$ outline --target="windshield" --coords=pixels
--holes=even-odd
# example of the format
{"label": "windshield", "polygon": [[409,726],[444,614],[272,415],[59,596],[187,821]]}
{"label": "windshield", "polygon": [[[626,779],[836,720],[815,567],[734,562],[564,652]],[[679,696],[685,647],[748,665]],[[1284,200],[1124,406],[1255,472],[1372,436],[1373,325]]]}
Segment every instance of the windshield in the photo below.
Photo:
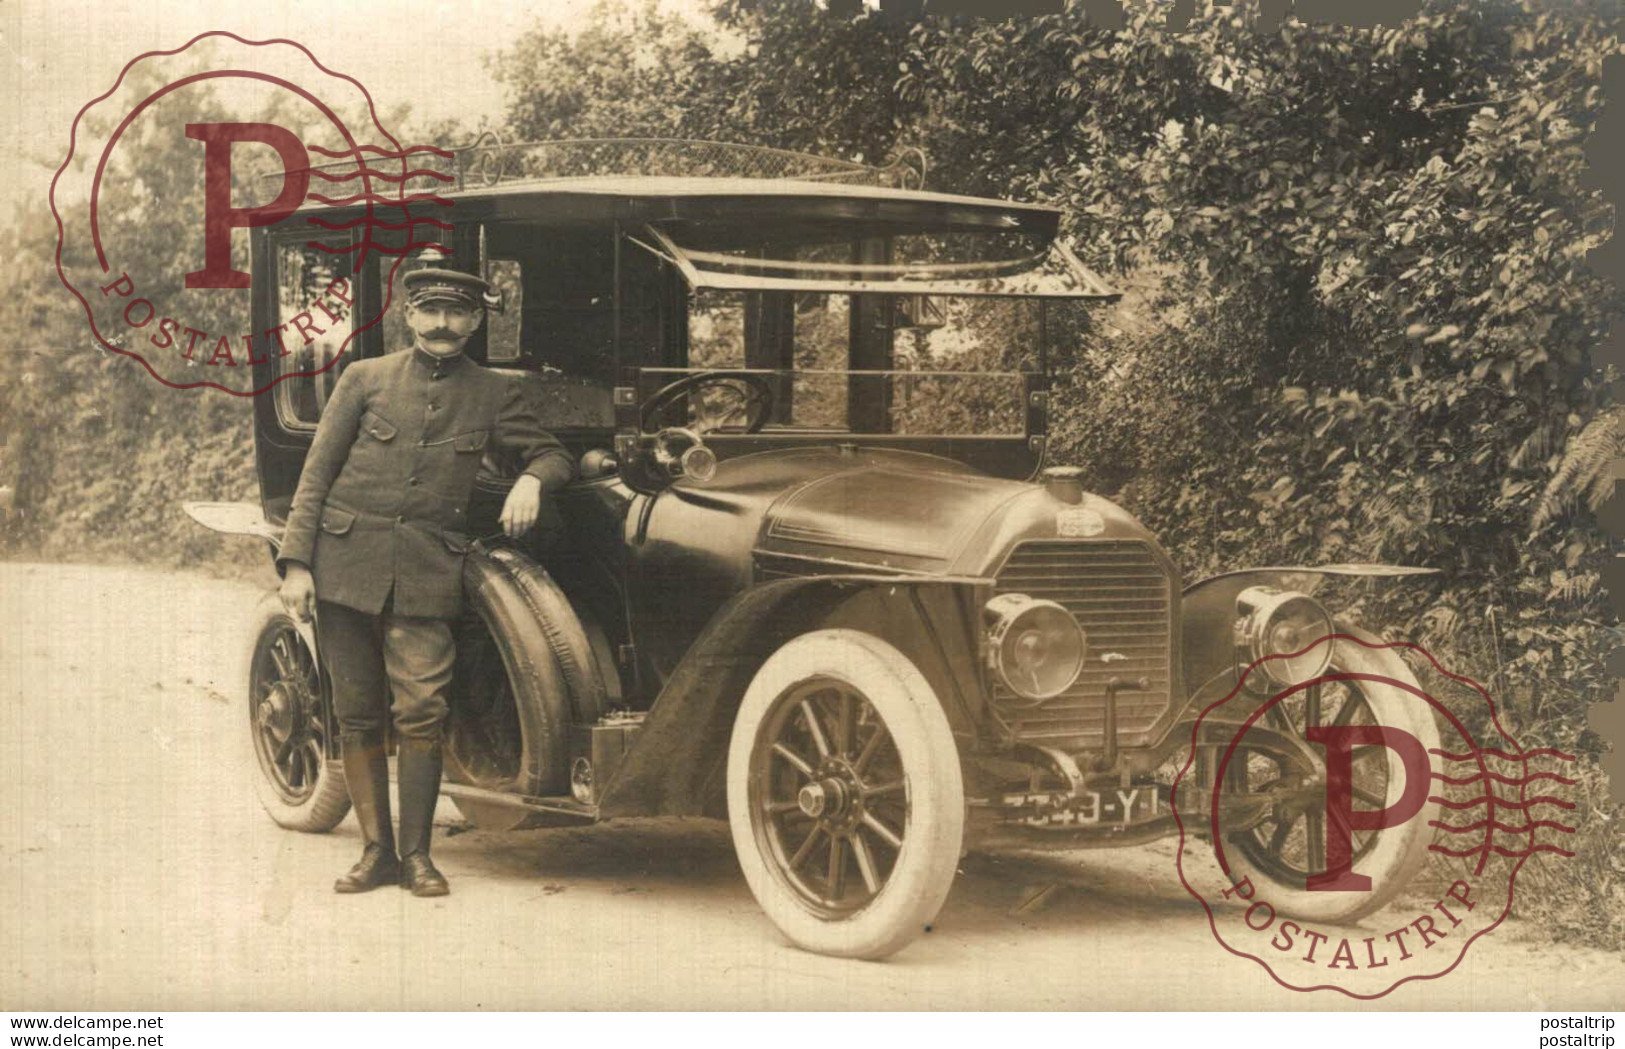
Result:
{"label": "windshield", "polygon": [[1041,369],[1043,309],[1037,300],[1012,298],[854,295],[813,292],[730,292],[700,289],[689,298],[687,368],[645,369],[643,396],[684,375],[714,369],[757,371],[771,379],[774,403],[768,420],[769,427],[930,436],[1010,436],[1023,434],[1028,380]]}

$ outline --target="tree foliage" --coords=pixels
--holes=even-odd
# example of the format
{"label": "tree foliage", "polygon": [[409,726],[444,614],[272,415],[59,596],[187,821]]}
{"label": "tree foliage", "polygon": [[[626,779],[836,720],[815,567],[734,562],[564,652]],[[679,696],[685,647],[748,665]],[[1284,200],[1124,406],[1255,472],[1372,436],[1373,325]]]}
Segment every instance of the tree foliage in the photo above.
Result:
{"label": "tree foliage", "polygon": [[[0,246],[21,278],[0,304],[0,325],[20,335],[13,350],[0,358],[0,485],[10,489],[9,507],[0,508],[0,549],[14,556],[115,557],[169,564],[201,564],[238,571],[265,569],[264,549],[251,543],[210,534],[183,514],[183,500],[257,500],[250,401],[208,390],[177,391],[155,382],[137,362],[108,351],[96,342],[79,302],[63,287],[57,274],[58,231],[43,201],[0,233]],[[127,270],[158,316],[175,317],[208,333],[248,332],[248,292],[184,293],[184,275],[203,259],[202,157],[197,143],[184,137],[187,122],[227,122],[241,119],[210,85],[199,85],[165,98],[162,126],[135,129],[140,148],[119,148],[105,180],[100,215],[116,274]],[[232,166],[235,200],[264,199],[260,175],[274,164],[269,152],[243,151]],[[291,104],[253,115],[292,129],[306,142],[330,142],[331,136],[306,112]],[[100,273],[88,243],[68,238],[60,262],[82,287],[93,287]],[[162,370],[178,382],[202,373],[211,348],[200,344],[195,370],[176,363],[184,337],[168,351],[138,346]],[[111,339],[146,340],[155,330],[126,328],[119,320],[119,301],[95,302],[101,328]],[[142,98],[160,86],[152,73],[137,69],[129,91]],[[247,236],[235,237],[233,266],[248,269]],[[241,369],[224,381],[242,383]]]}

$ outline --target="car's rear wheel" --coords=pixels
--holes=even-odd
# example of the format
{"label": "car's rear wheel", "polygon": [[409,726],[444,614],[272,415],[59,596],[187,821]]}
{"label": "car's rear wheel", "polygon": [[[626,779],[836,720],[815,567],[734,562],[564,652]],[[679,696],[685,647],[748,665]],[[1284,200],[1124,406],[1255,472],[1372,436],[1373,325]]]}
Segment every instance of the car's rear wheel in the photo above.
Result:
{"label": "car's rear wheel", "polygon": [[[1426,862],[1440,806],[1431,801],[1405,823],[1380,830],[1352,830],[1352,870],[1371,879],[1370,891],[1308,891],[1307,877],[1326,871],[1326,807],[1320,802],[1280,808],[1258,826],[1229,838],[1225,853],[1237,876],[1250,876],[1259,894],[1281,913],[1298,918],[1337,923],[1352,922],[1383,907],[1397,895]],[[1399,728],[1417,738],[1426,751],[1441,746],[1431,704],[1404,689],[1374,681],[1326,682],[1281,701],[1267,716],[1271,728],[1303,738],[1311,725],[1378,725]],[[1399,754],[1378,744],[1354,748],[1353,793],[1355,810],[1380,811],[1397,802],[1404,791],[1404,766]],[[1392,650],[1371,649],[1348,640],[1336,641],[1328,673],[1353,672],[1382,676],[1421,690],[1412,672]],[[1255,790],[1266,788],[1281,773],[1277,760],[1262,752],[1241,750],[1232,771],[1238,787]],[[1339,633],[1357,633],[1353,628],[1339,626]]]}
{"label": "car's rear wheel", "polygon": [[727,765],[728,811],[733,840],[748,884],[767,915],[792,942],[812,951],[845,957],[880,958],[895,952],[927,930],[947,897],[961,851],[966,811],[957,747],[937,697],[919,670],[897,649],[872,635],[834,628],[807,634],[784,645],[763,664],[746,692],[733,729]]}
{"label": "car's rear wheel", "polygon": [[326,832],[341,822],[351,805],[341,769],[329,761],[329,696],[312,647],[311,634],[283,611],[275,594],[267,596],[257,608],[246,677],[249,734],[256,761],[254,784],[260,802],[275,822],[286,828],[310,832]]}

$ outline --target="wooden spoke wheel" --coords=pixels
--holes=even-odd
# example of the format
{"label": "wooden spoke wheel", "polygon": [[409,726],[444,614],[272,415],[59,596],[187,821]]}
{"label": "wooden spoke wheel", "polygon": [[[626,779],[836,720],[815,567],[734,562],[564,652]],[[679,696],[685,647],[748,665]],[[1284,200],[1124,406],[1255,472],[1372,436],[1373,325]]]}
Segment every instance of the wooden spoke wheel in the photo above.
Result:
{"label": "wooden spoke wheel", "polygon": [[[1317,790],[1305,791],[1301,803],[1280,804],[1263,823],[1235,839],[1253,863],[1280,883],[1302,886],[1310,876],[1326,872],[1327,818],[1337,819],[1324,805],[1324,783]],[[1329,682],[1293,695],[1272,707],[1265,716],[1269,727],[1304,740],[1310,727],[1378,725],[1369,702],[1357,682]],[[1388,805],[1388,751],[1377,744],[1353,748],[1354,809],[1358,811],[1379,811]],[[1257,750],[1243,752],[1237,783],[1252,792],[1275,786],[1287,773],[1284,762],[1276,755]],[[1378,831],[1349,829],[1356,867],[1375,845]]]}
{"label": "wooden spoke wheel", "polygon": [[[1261,824],[1229,837],[1225,852],[1236,878],[1251,876],[1259,895],[1282,913],[1313,920],[1349,923],[1382,907],[1398,894],[1425,862],[1439,805],[1428,801],[1418,813],[1399,825],[1378,830],[1348,830],[1352,847],[1352,870],[1371,879],[1370,891],[1309,891],[1308,877],[1327,871],[1327,820],[1341,818],[1326,805],[1324,779],[1295,785]],[[1406,690],[1377,681],[1330,681],[1287,697],[1268,710],[1263,724],[1279,733],[1305,740],[1309,727],[1379,725],[1402,729],[1418,739],[1425,750],[1440,746],[1432,705]],[[1402,757],[1384,746],[1357,746],[1353,753],[1353,808],[1357,811],[1381,811],[1398,801],[1405,789]],[[1392,650],[1375,650],[1347,641],[1337,641],[1328,673],[1357,672],[1385,677],[1420,689],[1412,673]],[[1278,788],[1290,778],[1284,759],[1257,749],[1238,750],[1227,773],[1231,789],[1259,792]]]}
{"label": "wooden spoke wheel", "polygon": [[908,815],[902,767],[893,738],[869,700],[842,681],[816,678],[780,696],[764,729],[766,745],[756,747],[751,775],[753,820],[774,856],[776,869],[812,911],[833,920],[862,908],[880,893],[900,854]]}
{"label": "wooden spoke wheel", "polygon": [[351,802],[341,771],[327,757],[337,751],[329,737],[328,696],[307,633],[284,612],[273,594],[259,607],[247,674],[250,739],[258,768],[254,783],[262,804],[278,825],[303,831],[324,832],[339,824]]}
{"label": "wooden spoke wheel", "polygon": [[796,944],[822,953],[873,958],[889,955],[926,930],[948,895],[963,839],[964,801],[957,749],[934,691],[904,655],[878,638],[848,629],[810,633],[785,645],[764,664],[748,690],[735,724],[728,762],[729,818],[741,864],[754,894],[772,920]]}

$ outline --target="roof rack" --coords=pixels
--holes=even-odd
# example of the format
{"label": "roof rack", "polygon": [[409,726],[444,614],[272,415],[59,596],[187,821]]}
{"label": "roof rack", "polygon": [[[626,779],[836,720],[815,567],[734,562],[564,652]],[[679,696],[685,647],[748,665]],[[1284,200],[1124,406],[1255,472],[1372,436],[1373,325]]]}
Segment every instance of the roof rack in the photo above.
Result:
{"label": "roof rack", "polygon": [[[486,131],[466,146],[450,150],[421,145],[392,152],[365,146],[365,173],[402,186],[402,190],[453,192],[593,176],[708,177],[809,180],[906,189],[923,189],[926,172],[926,155],[916,147],[905,151],[896,161],[882,167],[768,147],[675,138],[595,138],[504,143],[496,132]],[[340,158],[303,169],[328,182],[349,182],[363,170],[359,152],[312,148],[313,153]],[[267,178],[282,178],[279,171]]]}

